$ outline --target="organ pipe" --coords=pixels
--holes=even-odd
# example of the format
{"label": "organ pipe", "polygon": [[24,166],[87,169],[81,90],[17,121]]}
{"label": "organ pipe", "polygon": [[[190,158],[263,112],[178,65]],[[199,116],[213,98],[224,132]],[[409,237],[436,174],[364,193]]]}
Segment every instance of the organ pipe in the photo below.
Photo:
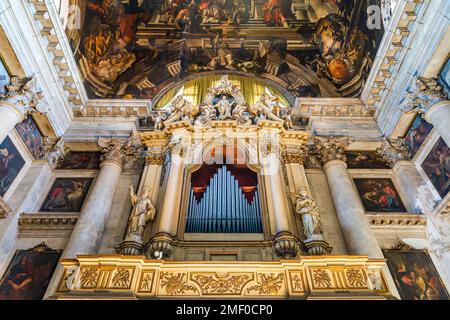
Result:
{"label": "organ pipe", "polygon": [[258,191],[255,191],[255,195],[250,203],[248,201],[243,190],[239,187],[238,182],[224,164],[212,177],[201,199],[197,201],[192,186],[190,187],[189,200],[187,210],[186,233],[262,233],[262,228],[260,203]]}

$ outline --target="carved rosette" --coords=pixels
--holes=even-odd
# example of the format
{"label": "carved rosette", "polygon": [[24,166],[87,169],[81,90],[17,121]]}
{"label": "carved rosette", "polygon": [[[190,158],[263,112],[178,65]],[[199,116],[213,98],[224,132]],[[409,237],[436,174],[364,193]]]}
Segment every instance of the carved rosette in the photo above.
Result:
{"label": "carved rosette", "polygon": [[273,248],[276,254],[281,258],[293,258],[297,257],[301,250],[301,246],[299,240],[289,232],[285,231],[286,232],[281,232],[276,235],[274,241]]}
{"label": "carved rosette", "polygon": [[416,86],[415,90],[407,93],[403,102],[399,108],[405,113],[418,113],[423,114],[427,112],[432,106],[440,102],[448,99],[447,95],[440,84],[439,84],[437,79],[429,78],[425,78],[419,77],[416,81]]}
{"label": "carved rosette", "polygon": [[142,160],[142,156],[143,152],[142,148],[133,145],[130,139],[108,138],[99,138],[98,143],[102,150],[102,154],[101,159],[102,162],[109,161],[113,161],[117,163],[122,167],[122,166],[126,169],[132,169],[140,166]]}

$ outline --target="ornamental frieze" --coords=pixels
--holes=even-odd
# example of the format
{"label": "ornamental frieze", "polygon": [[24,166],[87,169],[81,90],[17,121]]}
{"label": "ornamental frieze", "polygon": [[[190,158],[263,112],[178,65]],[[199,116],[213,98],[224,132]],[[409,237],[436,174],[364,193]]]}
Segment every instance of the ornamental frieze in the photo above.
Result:
{"label": "ornamental frieze", "polygon": [[166,298],[175,297],[242,298],[251,297],[268,298],[307,297],[312,294],[317,294],[334,296],[340,293],[351,293],[359,297],[370,298],[390,297],[385,284],[382,269],[385,263],[383,260],[370,260],[364,257],[326,257],[304,258],[296,261],[268,262],[206,262],[199,264],[192,262],[169,262],[148,260],[138,257],[119,256],[88,256],[62,261],[65,271],[55,298],[66,299],[79,299],[80,297],[99,298],[102,292],[113,292],[119,296],[123,294],[125,298]]}

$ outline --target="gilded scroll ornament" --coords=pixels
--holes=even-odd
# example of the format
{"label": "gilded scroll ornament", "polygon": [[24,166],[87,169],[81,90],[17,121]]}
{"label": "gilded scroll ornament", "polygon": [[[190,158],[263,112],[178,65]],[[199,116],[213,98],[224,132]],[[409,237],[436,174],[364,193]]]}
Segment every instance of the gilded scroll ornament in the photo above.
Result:
{"label": "gilded scroll ornament", "polygon": [[188,284],[186,280],[188,275],[185,273],[179,273],[161,272],[160,278],[161,280],[161,288],[165,289],[166,294],[171,295],[184,295],[190,293],[197,293],[198,289],[194,286]]}
{"label": "gilded scroll ornament", "polygon": [[84,268],[86,269],[82,269],[80,281],[82,289],[83,288],[95,288],[97,285],[98,278],[99,274],[99,270],[96,268]]}
{"label": "gilded scroll ornament", "polygon": [[361,288],[367,288],[367,281],[362,269],[355,269],[351,268],[353,269],[347,269],[345,272],[348,284],[352,287]]}
{"label": "gilded scroll ornament", "polygon": [[283,285],[284,279],[284,273],[259,273],[257,276],[257,284],[253,285],[246,289],[248,294],[267,295],[278,295]]}
{"label": "gilded scroll ornament", "polygon": [[191,276],[191,280],[198,284],[202,291],[202,294],[207,295],[241,295],[243,287],[249,282],[253,280],[253,274],[251,273],[238,274],[234,273],[227,273],[223,275],[216,273],[211,273],[197,274],[193,273]]}
{"label": "gilded scroll ornament", "polygon": [[131,283],[131,276],[132,272],[130,272],[130,270],[123,268],[118,268],[115,273],[112,279],[111,284],[113,288],[129,288]]}
{"label": "gilded scroll ornament", "polygon": [[332,281],[329,274],[327,270],[320,269],[316,269],[312,271],[313,277],[313,283],[315,287],[320,288],[330,288],[332,284]]}
{"label": "gilded scroll ornament", "polygon": [[139,292],[151,292],[152,290],[154,276],[154,272],[153,271],[151,272],[144,272],[141,276],[141,281],[139,287]]}

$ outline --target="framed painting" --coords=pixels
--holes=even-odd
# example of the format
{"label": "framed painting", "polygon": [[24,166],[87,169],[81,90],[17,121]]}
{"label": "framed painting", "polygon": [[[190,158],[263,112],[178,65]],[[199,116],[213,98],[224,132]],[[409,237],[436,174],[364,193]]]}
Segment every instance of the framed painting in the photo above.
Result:
{"label": "framed painting", "polygon": [[43,145],[43,140],[42,135],[32,117],[29,115],[23,122],[19,123],[15,126],[16,130],[32,155],[35,160],[41,158],[42,147]]}
{"label": "framed painting", "polygon": [[10,82],[10,73],[9,73],[5,64],[2,58],[0,56],[0,93],[3,94],[6,92],[5,86],[9,84]]}
{"label": "framed painting", "polygon": [[38,300],[42,299],[52,275],[57,265],[60,255],[60,251],[51,249],[44,244],[46,243],[42,243],[37,246],[28,250],[18,250],[15,254],[0,282],[0,300]]}
{"label": "framed painting", "polygon": [[349,169],[390,169],[389,165],[385,162],[381,156],[375,152],[363,151],[346,151],[347,160],[347,164]]}
{"label": "framed painting", "polygon": [[438,79],[439,79],[439,83],[443,88],[447,95],[450,95],[450,55],[447,59],[445,64],[441,70]]}
{"label": "framed painting", "polygon": [[450,297],[427,251],[425,250],[413,250],[407,251],[395,249],[396,250],[384,250],[384,254],[386,258],[389,269],[393,277],[400,295],[403,300],[449,300]]}
{"label": "framed painting", "polygon": [[23,167],[25,163],[25,161],[17,149],[12,142],[9,137],[6,137],[0,145],[0,196],[4,196],[15,179]]}
{"label": "framed painting", "polygon": [[79,212],[82,207],[93,180],[93,178],[57,178],[54,183],[41,209],[44,212]]}
{"label": "framed painting", "polygon": [[414,157],[417,152],[423,144],[433,128],[433,126],[424,119],[421,115],[417,115],[407,133],[405,137],[405,143],[408,149],[411,154],[411,157]]}
{"label": "framed painting", "polygon": [[450,150],[442,138],[439,139],[424,160],[421,165],[422,168],[436,190],[443,199],[446,196],[450,189]]}
{"label": "framed painting", "polygon": [[353,179],[358,192],[364,207],[367,212],[407,212],[391,179],[387,178],[356,178],[358,179]]}
{"label": "framed painting", "polygon": [[99,152],[72,152],[65,156],[61,164],[57,169],[99,169],[101,153]]}

